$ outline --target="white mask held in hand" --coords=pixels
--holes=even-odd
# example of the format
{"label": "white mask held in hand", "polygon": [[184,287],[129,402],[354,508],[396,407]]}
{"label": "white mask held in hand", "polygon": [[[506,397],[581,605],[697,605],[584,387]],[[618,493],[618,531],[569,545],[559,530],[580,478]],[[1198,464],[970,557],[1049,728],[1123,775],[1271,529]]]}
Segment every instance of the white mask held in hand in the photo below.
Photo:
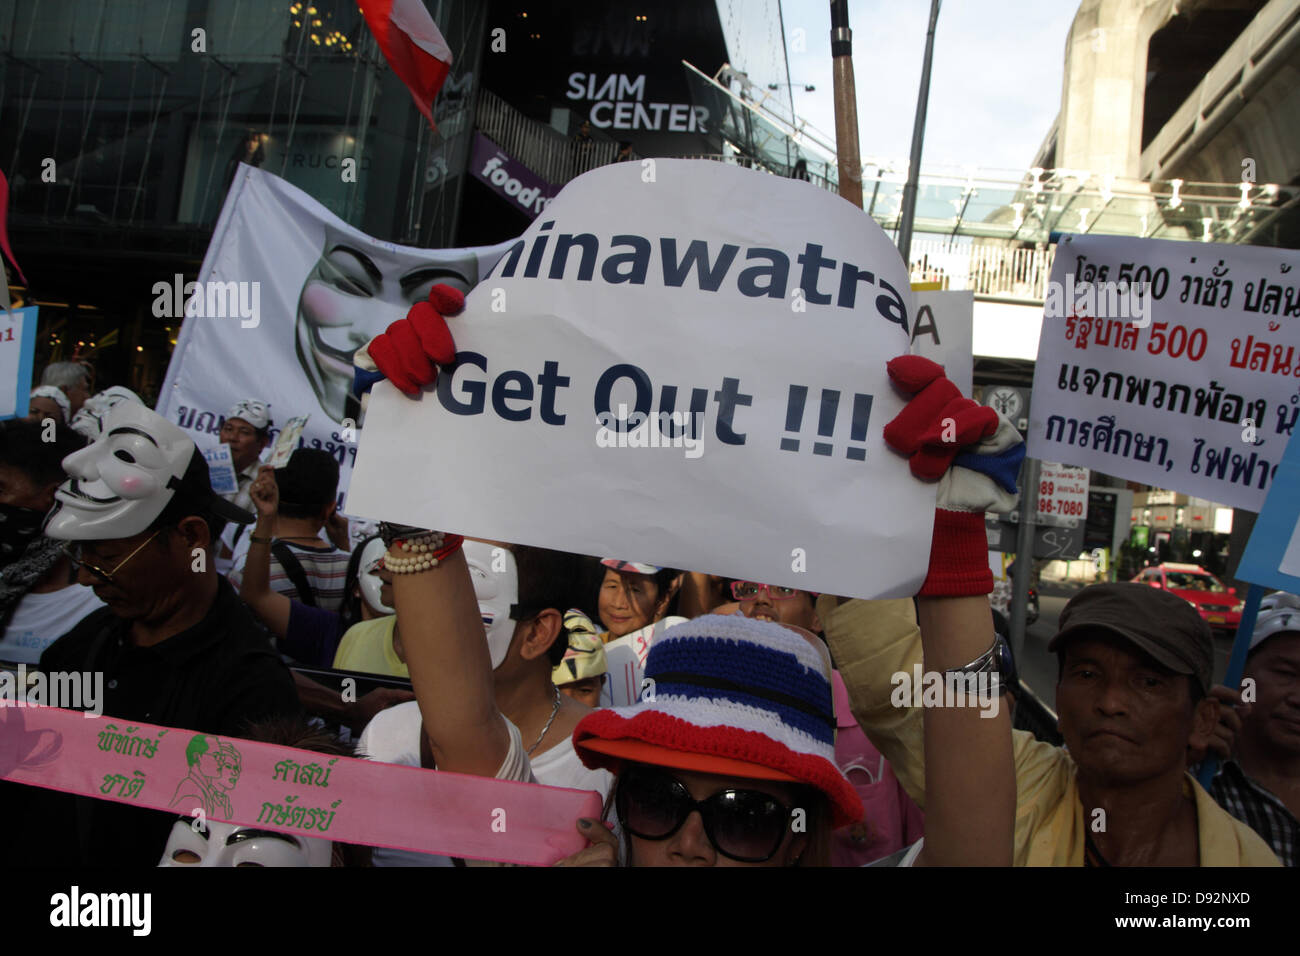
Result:
{"label": "white mask held in hand", "polygon": [[158,867],[228,867],[249,866],[272,867],[327,867],[331,865],[333,846],[332,841],[251,827],[245,827],[217,821],[208,821],[205,827],[194,828],[192,819],[182,818],[175,822]]}
{"label": "white mask held in hand", "polygon": [[373,569],[386,552],[386,548],[381,538],[376,538],[365,544],[359,560],[361,572],[359,576],[359,583],[363,599],[371,609],[384,615],[395,614],[395,609],[383,603],[381,596],[382,581]]}
{"label": "white mask held in hand", "polygon": [[466,539],[463,548],[469,567],[487,636],[492,668],[497,669],[504,661],[513,638],[515,622],[510,615],[511,609],[518,601],[518,574],[514,554],[507,548]]}

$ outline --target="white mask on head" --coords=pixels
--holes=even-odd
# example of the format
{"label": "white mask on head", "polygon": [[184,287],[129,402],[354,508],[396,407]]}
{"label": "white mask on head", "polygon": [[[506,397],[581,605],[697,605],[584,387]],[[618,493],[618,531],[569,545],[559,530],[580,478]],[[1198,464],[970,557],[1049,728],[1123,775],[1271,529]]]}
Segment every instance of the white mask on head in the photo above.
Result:
{"label": "white mask on head", "polygon": [[511,607],[518,602],[518,574],[514,554],[510,549],[467,539],[462,547],[470,570],[486,633],[493,671],[504,662],[514,634],[515,622],[510,616]]}
{"label": "white mask on head", "polygon": [[55,492],[56,503],[45,524],[45,534],[51,538],[67,540],[106,540],[127,538],[145,531],[173,498],[173,478],[178,483],[188,468],[195,446],[182,429],[141,404],[123,401],[105,413],[102,434],[92,444],[64,458],[63,468],[70,477]]}
{"label": "white mask on head", "polygon": [[196,832],[192,820],[182,818],[175,822],[158,867],[226,867],[249,866],[276,867],[327,867],[331,866],[333,846],[331,841],[253,827],[245,827],[211,820]]}
{"label": "white mask on head", "polygon": [[385,615],[395,614],[395,610],[382,602],[381,595],[382,581],[373,571],[367,570],[385,554],[387,550],[381,538],[375,538],[366,544],[362,551],[359,561],[360,571],[358,578],[363,599],[373,610]]}

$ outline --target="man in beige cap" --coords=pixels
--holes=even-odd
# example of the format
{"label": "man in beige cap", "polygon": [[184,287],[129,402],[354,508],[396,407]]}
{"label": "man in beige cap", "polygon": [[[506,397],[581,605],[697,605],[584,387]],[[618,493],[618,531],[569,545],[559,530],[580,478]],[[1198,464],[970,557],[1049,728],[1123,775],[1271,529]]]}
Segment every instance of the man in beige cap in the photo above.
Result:
{"label": "man in beige cap", "polygon": [[[1060,614],[1060,630],[1048,647],[1060,657],[1057,705],[1066,748],[1052,746],[1023,731],[1013,731],[1017,790],[1017,813],[1014,857],[1016,865],[1229,865],[1279,865],[1276,856],[1255,832],[1223,811],[1186,770],[1188,742],[1206,744],[1217,722],[1218,702],[1209,695],[1214,648],[1209,628],[1186,600],[1136,584],[1097,584],[1078,593]],[[924,808],[923,743],[920,708],[892,706],[890,673],[907,672],[921,660],[920,644],[909,602],[846,602],[824,596],[817,607],[831,648],[849,687],[855,716],[894,768],[909,795]]]}

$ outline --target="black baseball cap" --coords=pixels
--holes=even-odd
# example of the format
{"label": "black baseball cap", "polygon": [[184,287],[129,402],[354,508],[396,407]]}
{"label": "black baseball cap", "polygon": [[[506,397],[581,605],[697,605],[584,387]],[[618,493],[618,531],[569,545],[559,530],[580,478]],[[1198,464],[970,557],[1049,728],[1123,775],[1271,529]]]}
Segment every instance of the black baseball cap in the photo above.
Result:
{"label": "black baseball cap", "polygon": [[1059,618],[1059,629],[1048,645],[1049,652],[1060,652],[1064,642],[1082,632],[1100,629],[1124,638],[1171,671],[1193,677],[1207,695],[1211,684],[1214,659],[1212,634],[1209,627],[1189,602],[1172,594],[1137,583],[1104,583],[1086,587],[1067,603]]}

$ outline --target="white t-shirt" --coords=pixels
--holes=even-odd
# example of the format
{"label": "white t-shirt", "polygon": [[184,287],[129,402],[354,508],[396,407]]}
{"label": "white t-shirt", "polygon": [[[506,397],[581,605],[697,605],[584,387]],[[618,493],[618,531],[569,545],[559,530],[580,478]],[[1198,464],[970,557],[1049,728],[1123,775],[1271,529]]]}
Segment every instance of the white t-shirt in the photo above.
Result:
{"label": "white t-shirt", "polygon": [[16,663],[35,664],[46,647],[68,632],[87,615],[104,606],[90,587],[74,584],[56,591],[39,593],[30,591],[22,597],[15,608],[14,613],[0,640],[0,660]]}
{"label": "white t-shirt", "polygon": [[543,753],[530,757],[533,775],[540,784],[556,787],[597,791],[603,803],[613,785],[613,775],[605,769],[590,770],[583,765],[572,744],[572,738],[568,737]]}
{"label": "white t-shirt", "polygon": [[[496,778],[540,783],[551,786],[597,791],[604,802],[613,782],[613,776],[606,770],[589,770],[582,765],[568,739],[534,758],[530,765],[516,727],[507,720],[511,735],[511,749]],[[358,744],[359,755],[375,761],[420,767],[420,739],[422,720],[417,702],[411,701],[381,711],[364,728]],[[373,865],[377,867],[410,866],[454,866],[450,857],[405,850],[375,847],[372,853]]]}

